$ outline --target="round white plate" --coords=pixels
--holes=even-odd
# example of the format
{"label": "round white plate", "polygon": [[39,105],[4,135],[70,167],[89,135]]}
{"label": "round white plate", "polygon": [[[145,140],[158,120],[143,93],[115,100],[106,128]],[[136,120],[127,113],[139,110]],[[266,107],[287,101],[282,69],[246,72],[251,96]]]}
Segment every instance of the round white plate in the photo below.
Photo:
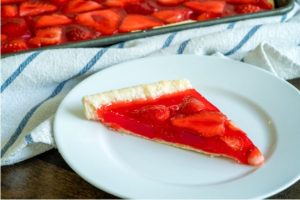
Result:
{"label": "round white plate", "polygon": [[[99,188],[120,197],[135,198],[264,198],[274,194],[288,187],[300,178],[300,94],[298,90],[289,84],[256,67],[246,64],[229,60],[212,57],[186,55],[179,56],[152,57],[124,63],[106,69],[88,78],[75,87],[66,97],[61,104],[57,112],[54,125],[55,139],[59,151],[68,164],[84,179]],[[89,121],[84,118],[83,109],[81,102],[83,96],[109,90],[162,80],[180,79],[185,78],[190,80],[194,87],[220,109],[239,126],[246,131],[254,143],[261,149],[266,159],[265,164],[259,168],[238,164],[229,159],[217,157],[213,158],[208,156],[168,146],[132,136],[116,133],[106,128],[98,122]]]}

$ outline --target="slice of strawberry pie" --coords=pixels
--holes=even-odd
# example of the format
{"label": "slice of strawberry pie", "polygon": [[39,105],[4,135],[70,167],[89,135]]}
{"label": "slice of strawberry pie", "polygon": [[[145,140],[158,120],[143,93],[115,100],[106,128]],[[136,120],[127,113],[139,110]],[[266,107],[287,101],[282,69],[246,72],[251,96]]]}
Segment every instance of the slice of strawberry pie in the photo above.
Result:
{"label": "slice of strawberry pie", "polygon": [[105,125],[114,130],[158,142],[211,155],[218,155],[231,158],[241,163],[249,165],[258,166],[264,162],[264,158],[259,149],[253,144],[244,131],[239,128],[230,120],[215,106],[194,89],[188,80],[175,80],[171,81],[163,81],[156,83],[136,86],[122,89],[114,90],[84,97],[83,102],[87,119],[94,120],[98,120]]}

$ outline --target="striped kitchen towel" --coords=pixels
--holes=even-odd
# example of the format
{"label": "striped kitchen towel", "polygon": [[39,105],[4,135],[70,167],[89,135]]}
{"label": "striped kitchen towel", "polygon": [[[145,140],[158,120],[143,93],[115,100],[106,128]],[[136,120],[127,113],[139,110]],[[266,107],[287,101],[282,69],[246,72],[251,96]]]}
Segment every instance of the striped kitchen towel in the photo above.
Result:
{"label": "striped kitchen towel", "polygon": [[300,10],[297,2],[292,11],[283,15],[235,22],[231,23],[193,29],[125,42],[105,48],[87,48],[44,50],[3,58],[1,64],[1,98],[2,102],[1,119],[1,165],[9,165],[22,161],[55,147],[55,143],[52,132],[53,117],[59,104],[64,97],[75,85],[88,76],[98,71],[116,64],[133,59],[150,56],[159,56],[173,54],[188,54],[222,56],[256,65],[272,72],[283,79],[292,79],[300,76]]}

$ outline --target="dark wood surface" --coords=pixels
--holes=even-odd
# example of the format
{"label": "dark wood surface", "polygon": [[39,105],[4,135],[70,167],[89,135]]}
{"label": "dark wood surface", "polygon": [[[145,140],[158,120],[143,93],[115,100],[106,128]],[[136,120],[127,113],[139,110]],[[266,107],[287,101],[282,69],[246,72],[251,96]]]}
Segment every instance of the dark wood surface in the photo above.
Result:
{"label": "dark wood surface", "polygon": [[[57,150],[52,150],[33,158],[15,165],[2,167],[1,171],[1,198],[28,198],[44,199],[69,198],[73,199],[77,198],[84,199],[103,199],[103,198],[107,199],[118,198],[110,194],[96,188],[85,181],[74,172],[65,162],[60,155]],[[287,189],[269,198],[280,199],[300,199],[300,180]],[[300,79],[289,81],[300,90]]]}

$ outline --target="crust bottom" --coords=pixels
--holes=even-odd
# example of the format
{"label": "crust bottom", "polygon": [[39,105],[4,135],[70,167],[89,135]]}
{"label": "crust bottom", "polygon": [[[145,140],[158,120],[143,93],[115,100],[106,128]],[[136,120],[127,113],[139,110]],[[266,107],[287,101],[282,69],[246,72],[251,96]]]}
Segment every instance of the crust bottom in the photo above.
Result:
{"label": "crust bottom", "polygon": [[215,156],[229,158],[234,160],[238,163],[240,163],[240,161],[239,160],[235,158],[224,154],[220,154],[212,153],[194,148],[193,147],[177,143],[172,143],[162,140],[154,138],[153,139],[146,137],[143,136],[121,128],[117,129],[117,130],[111,127],[110,124],[105,123],[101,122],[110,129],[117,132],[118,133],[125,134],[141,138],[152,141],[167,145],[182,149],[191,151],[199,153],[212,157],[217,157]]}

